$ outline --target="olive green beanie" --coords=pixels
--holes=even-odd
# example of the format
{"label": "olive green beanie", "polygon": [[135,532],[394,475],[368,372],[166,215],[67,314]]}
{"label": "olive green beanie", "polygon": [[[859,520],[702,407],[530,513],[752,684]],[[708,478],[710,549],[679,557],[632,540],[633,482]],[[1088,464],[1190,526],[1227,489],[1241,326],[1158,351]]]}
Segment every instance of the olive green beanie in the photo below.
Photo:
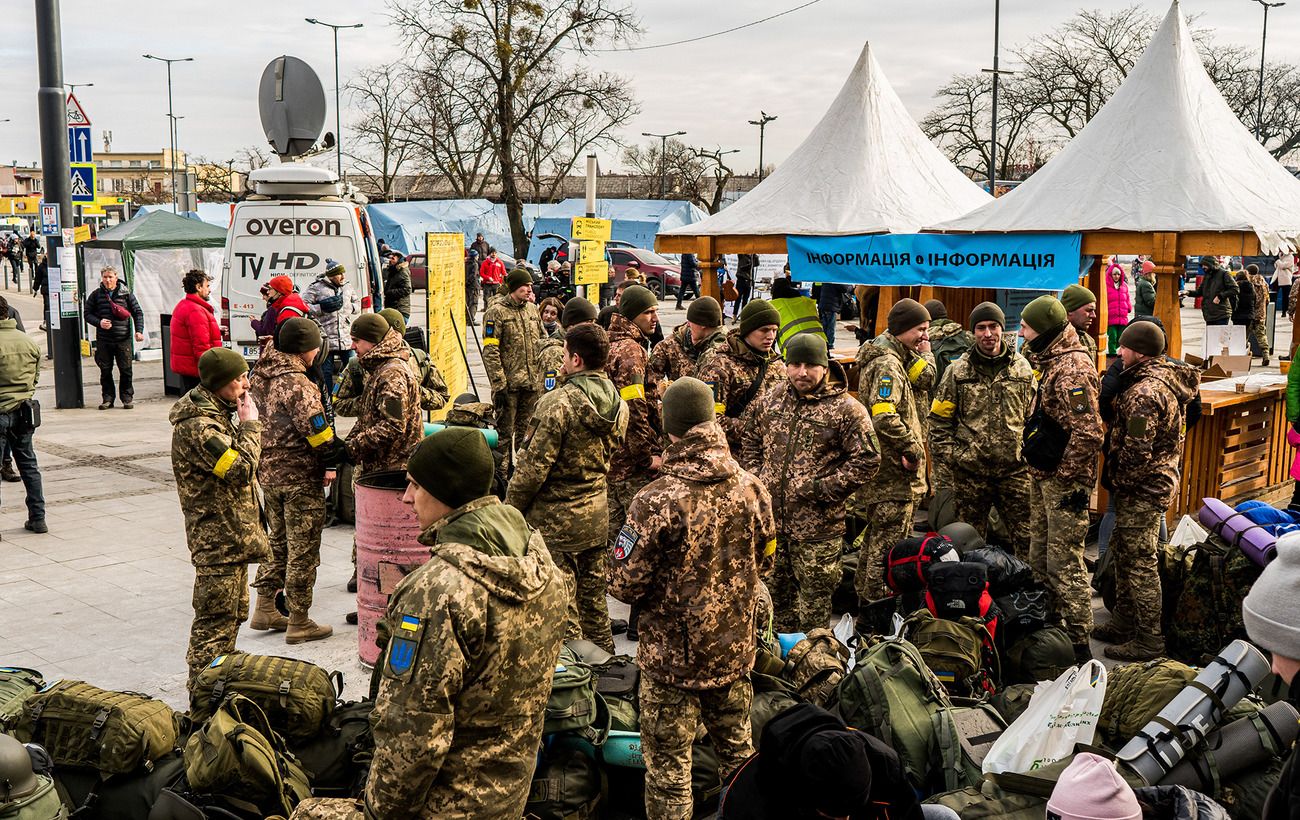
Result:
{"label": "olive green beanie", "polygon": [[276,347],[282,352],[292,354],[297,354],[320,348],[322,339],[319,327],[313,320],[301,317],[295,317],[283,322],[277,331]]}
{"label": "olive green beanie", "polygon": [[742,338],[759,328],[769,325],[780,325],[780,314],[769,302],[759,299],[754,299],[747,303],[741,311],[739,321],[739,331]]}
{"label": "olive green beanie", "polygon": [[924,306],[915,300],[905,297],[896,302],[890,309],[887,318],[887,329],[890,334],[896,336],[901,334],[930,321],[932,317]]}
{"label": "olive green beanie", "polygon": [[634,285],[627,288],[620,297],[618,307],[623,317],[630,320],[638,316],[642,313],[658,306],[657,300],[653,292],[643,286]]}
{"label": "olive green beanie", "polygon": [[404,320],[402,314],[393,308],[385,308],[378,313],[388,324],[391,329],[397,331],[399,335],[404,335],[406,331],[406,325]]}
{"label": "olive green beanie", "polygon": [[1060,300],[1067,313],[1072,312],[1088,304],[1097,303],[1097,297],[1088,289],[1078,284],[1070,284],[1062,293]]}
{"label": "olive green beanie", "polygon": [[973,331],[979,323],[993,321],[1005,330],[1006,322],[1004,311],[995,303],[986,301],[978,304],[972,311],[969,318],[969,330]]}
{"label": "olive green beanie", "polygon": [[694,426],[715,419],[715,401],[712,389],[704,382],[693,377],[682,377],[672,382],[663,395],[662,404],[663,427],[666,434],[681,438]]}
{"label": "olive green beanie", "polygon": [[1138,353],[1153,357],[1163,354],[1166,347],[1166,337],[1161,328],[1148,321],[1138,321],[1129,324],[1121,334],[1118,343],[1119,347],[1125,347]]}
{"label": "olive green beanie", "polygon": [[801,333],[796,335],[786,343],[784,351],[784,358],[787,364],[800,364],[828,366],[828,355],[827,344],[824,338],[813,333]]}
{"label": "olive green beanie", "polygon": [[242,355],[223,347],[216,347],[206,351],[200,356],[198,367],[201,384],[210,391],[217,391],[248,371],[248,366]]}
{"label": "olive green beanie", "polygon": [[687,309],[686,320],[701,326],[711,328],[720,327],[723,322],[723,313],[719,302],[711,296],[704,296],[693,300]]}
{"label": "olive green beanie", "polygon": [[351,323],[350,334],[353,338],[369,342],[373,344],[379,344],[391,329],[390,325],[381,315],[373,313],[364,313]]}
{"label": "olive green beanie", "polygon": [[407,461],[407,472],[423,488],[440,501],[454,509],[490,493],[495,467],[492,453],[481,431],[467,427],[447,427],[421,440]]}
{"label": "olive green beanie", "polygon": [[573,297],[566,302],[562,311],[560,321],[561,326],[566,329],[583,322],[595,321],[597,314],[596,306],[586,298]]}
{"label": "olive green beanie", "polygon": [[1066,309],[1062,302],[1052,295],[1043,295],[1030,302],[1023,310],[1021,314],[1021,321],[1039,334],[1046,333],[1062,326],[1068,321]]}
{"label": "olive green beanie", "polygon": [[517,289],[526,285],[531,286],[533,282],[531,274],[525,269],[521,267],[517,267],[508,274],[504,280],[508,292],[512,292]]}

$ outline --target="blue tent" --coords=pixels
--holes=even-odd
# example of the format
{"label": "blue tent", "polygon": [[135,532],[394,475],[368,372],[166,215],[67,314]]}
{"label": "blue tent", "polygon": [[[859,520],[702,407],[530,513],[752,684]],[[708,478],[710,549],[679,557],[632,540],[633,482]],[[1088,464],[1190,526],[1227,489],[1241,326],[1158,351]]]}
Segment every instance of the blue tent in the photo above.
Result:
{"label": "blue tent", "polygon": [[[513,247],[505,206],[482,199],[464,199],[460,200],[434,200],[371,204],[366,207],[375,235],[384,240],[395,250],[405,253],[421,253],[425,250],[424,235],[428,232],[459,232],[465,235],[466,246],[472,242],[476,233],[481,232],[489,244],[511,255]],[[532,219],[525,208],[525,228]]]}
{"label": "blue tent", "polygon": [[[708,214],[689,202],[665,200],[598,200],[596,217],[613,220],[611,239],[625,241],[642,248],[653,249],[656,234],[666,230],[704,220]],[[537,263],[541,253],[548,245],[555,245],[556,241],[540,239],[541,234],[551,233],[566,237],[570,234],[572,218],[586,216],[585,199],[571,198],[546,209],[533,225],[533,237],[527,256],[529,262]]]}

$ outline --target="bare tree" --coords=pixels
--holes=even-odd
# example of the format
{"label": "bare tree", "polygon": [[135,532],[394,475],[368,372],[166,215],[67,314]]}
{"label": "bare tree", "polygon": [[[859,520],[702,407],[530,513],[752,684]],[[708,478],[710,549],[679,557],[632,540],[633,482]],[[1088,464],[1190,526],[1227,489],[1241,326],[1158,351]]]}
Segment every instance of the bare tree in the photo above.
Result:
{"label": "bare tree", "polygon": [[488,92],[487,109],[479,113],[491,123],[492,148],[511,227],[516,256],[524,254],[528,243],[523,221],[523,202],[516,177],[523,163],[523,123],[557,105],[570,105],[597,92],[586,69],[565,64],[565,55],[581,55],[593,47],[629,42],[641,32],[634,11],[615,0],[389,0],[390,16],[403,35],[428,58],[443,53],[455,57],[467,73],[454,77],[454,82],[485,83]]}
{"label": "bare tree", "polygon": [[371,177],[375,184],[371,193],[387,201],[393,200],[395,183],[407,164],[412,152],[412,142],[409,138],[409,119],[416,102],[411,89],[410,70],[406,65],[389,63],[361,69],[345,86],[353,107],[361,115],[352,122],[353,148],[347,152],[357,167]]}
{"label": "bare tree", "polygon": [[234,201],[245,188],[246,172],[236,168],[236,160],[232,158],[224,161],[215,161],[201,157],[196,157],[187,165],[195,173],[197,197],[199,201],[224,203]]}
{"label": "bare tree", "polygon": [[735,173],[722,159],[728,153],[719,148],[708,150],[692,146],[675,139],[670,139],[663,143],[662,155],[659,142],[652,141],[644,145],[632,145],[625,150],[623,156],[625,165],[646,180],[640,193],[645,198],[659,198],[662,189],[669,198],[689,201],[712,214],[720,211],[726,186]]}
{"label": "bare tree", "polygon": [[[922,130],[943,149],[957,166],[972,177],[983,178],[988,174],[991,96],[992,87],[990,74],[957,75],[935,94],[940,103],[921,122]],[[1018,75],[1003,79],[999,84],[998,149],[999,165],[995,172],[999,179],[1009,179],[1014,165],[1028,154],[1022,142],[1031,137],[1037,138],[1036,122],[1040,116],[1022,79]]]}
{"label": "bare tree", "polygon": [[413,101],[407,117],[404,139],[408,145],[412,164],[422,177],[425,173],[435,174],[449,186],[453,195],[462,198],[480,198],[496,168],[492,125],[494,121],[490,114],[490,88],[484,79],[474,72],[474,63],[461,53],[448,51],[434,51],[420,55],[413,69],[413,77],[409,90]]}

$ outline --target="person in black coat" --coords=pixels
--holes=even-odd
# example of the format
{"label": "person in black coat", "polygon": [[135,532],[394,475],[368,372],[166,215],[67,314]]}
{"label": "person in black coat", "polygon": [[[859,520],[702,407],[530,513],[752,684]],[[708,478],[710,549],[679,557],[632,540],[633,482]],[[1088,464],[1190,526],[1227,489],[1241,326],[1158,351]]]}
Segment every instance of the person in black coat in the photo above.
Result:
{"label": "person in black coat", "polygon": [[680,268],[680,282],[677,294],[677,301],[676,308],[679,310],[683,309],[683,300],[687,292],[691,292],[692,298],[699,298],[699,263],[695,254],[686,253],[681,255]]}
{"label": "person in black coat", "polygon": [[[101,269],[101,285],[86,298],[84,310],[84,322],[96,329],[95,360],[101,371],[102,410],[111,408],[119,393],[124,409],[133,409],[132,362],[133,358],[132,327],[134,322],[134,342],[144,342],[143,325],[144,319],[142,310],[135,296],[120,282],[117,270],[110,266]],[[113,369],[115,362],[119,372],[119,383],[115,392]]]}

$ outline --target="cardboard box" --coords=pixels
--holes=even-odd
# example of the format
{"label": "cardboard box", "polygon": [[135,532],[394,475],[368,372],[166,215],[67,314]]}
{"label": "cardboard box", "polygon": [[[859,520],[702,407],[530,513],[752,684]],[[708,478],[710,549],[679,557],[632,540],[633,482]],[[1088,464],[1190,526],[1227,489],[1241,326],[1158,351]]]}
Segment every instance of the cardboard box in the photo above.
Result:
{"label": "cardboard box", "polygon": [[1221,355],[1210,358],[1208,368],[1203,375],[1212,378],[1223,378],[1248,374],[1251,364],[1251,357],[1247,355]]}

